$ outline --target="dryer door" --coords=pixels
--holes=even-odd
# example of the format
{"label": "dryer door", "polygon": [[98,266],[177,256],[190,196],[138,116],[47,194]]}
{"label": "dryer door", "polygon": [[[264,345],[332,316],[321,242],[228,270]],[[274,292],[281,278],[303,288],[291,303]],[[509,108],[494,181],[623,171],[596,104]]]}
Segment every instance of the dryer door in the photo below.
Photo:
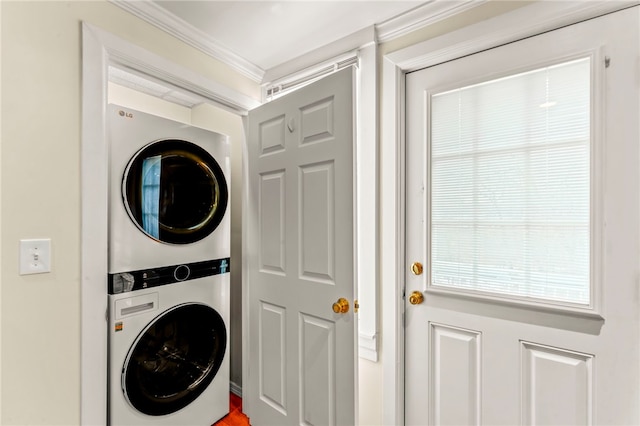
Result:
{"label": "dryer door", "polygon": [[137,410],[145,414],[155,416],[170,414],[185,407],[196,399],[211,383],[222,363],[226,349],[227,333],[222,317],[211,307],[197,303],[188,303],[173,307],[159,316],[142,331],[132,346],[125,360],[122,376],[123,391],[128,402]]}
{"label": "dryer door", "polygon": [[126,209],[130,217],[140,230],[150,237],[162,242],[174,244],[187,244],[201,240],[213,232],[222,220],[227,206],[228,198],[228,190],[222,169],[212,156],[205,150],[196,144],[182,140],[171,139],[154,142],[139,150],[129,163],[124,174],[122,192]]}

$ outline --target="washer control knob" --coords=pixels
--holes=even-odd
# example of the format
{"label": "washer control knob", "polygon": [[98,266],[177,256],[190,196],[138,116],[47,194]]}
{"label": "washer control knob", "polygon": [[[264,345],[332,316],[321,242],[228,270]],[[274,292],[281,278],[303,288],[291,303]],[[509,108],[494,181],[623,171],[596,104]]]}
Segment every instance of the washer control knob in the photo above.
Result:
{"label": "washer control knob", "polygon": [[190,270],[188,266],[186,265],[178,265],[174,271],[174,278],[178,281],[184,281],[188,279],[190,275]]}

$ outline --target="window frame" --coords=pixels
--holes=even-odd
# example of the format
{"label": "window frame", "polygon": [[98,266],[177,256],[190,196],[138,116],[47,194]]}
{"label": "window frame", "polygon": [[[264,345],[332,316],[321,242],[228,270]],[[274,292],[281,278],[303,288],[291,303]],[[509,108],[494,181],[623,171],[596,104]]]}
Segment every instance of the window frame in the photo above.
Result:
{"label": "window frame", "polygon": [[427,117],[424,137],[427,157],[424,176],[426,201],[425,211],[424,250],[431,265],[432,231],[432,197],[431,178],[432,174],[431,159],[432,144],[431,135],[432,118],[431,101],[432,97],[445,92],[473,85],[572,61],[589,58],[590,62],[591,109],[590,114],[590,157],[589,172],[590,202],[589,235],[590,245],[589,250],[590,300],[588,304],[583,304],[511,295],[504,295],[483,291],[451,288],[432,284],[431,268],[427,268],[425,279],[425,293],[435,295],[488,302],[522,308],[563,313],[572,315],[602,319],[601,309],[602,267],[602,245],[603,201],[602,186],[603,172],[602,157],[604,134],[603,118],[604,63],[605,59],[602,47],[595,49],[579,50],[565,55],[551,56],[543,61],[531,61],[522,66],[511,67],[501,64],[495,65],[501,71],[478,74],[463,80],[457,79],[425,89],[423,100]]}

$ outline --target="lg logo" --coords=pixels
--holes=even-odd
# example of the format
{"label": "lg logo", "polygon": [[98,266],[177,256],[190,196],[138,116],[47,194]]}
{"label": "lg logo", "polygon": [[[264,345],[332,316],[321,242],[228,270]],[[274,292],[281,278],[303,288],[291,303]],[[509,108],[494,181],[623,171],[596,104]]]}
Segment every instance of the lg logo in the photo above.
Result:
{"label": "lg logo", "polygon": [[133,118],[133,114],[131,113],[126,112],[122,110],[119,110],[118,113],[121,117],[128,118]]}

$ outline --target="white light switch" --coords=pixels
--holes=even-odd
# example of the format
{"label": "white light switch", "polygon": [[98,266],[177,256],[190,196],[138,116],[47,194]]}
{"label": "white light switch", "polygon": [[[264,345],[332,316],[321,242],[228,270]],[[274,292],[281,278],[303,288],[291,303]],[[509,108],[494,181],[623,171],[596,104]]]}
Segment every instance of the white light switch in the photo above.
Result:
{"label": "white light switch", "polygon": [[51,239],[25,239],[20,241],[20,275],[46,273],[51,271]]}

